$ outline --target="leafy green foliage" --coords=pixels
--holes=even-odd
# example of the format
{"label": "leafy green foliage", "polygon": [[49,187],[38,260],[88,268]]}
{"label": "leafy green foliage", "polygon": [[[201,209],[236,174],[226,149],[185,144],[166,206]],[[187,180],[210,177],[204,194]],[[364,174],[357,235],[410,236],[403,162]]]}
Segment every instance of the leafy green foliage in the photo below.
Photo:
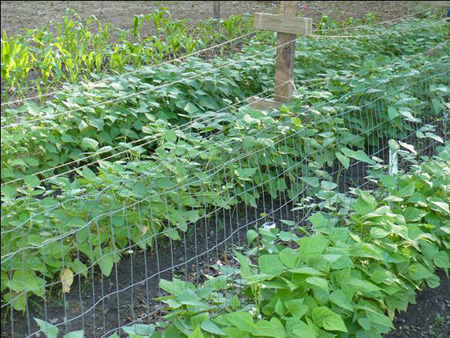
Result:
{"label": "leafy green foliage", "polygon": [[[36,318],[35,319],[40,329],[40,333],[44,334],[46,338],[56,338],[58,337],[59,329],[55,326],[51,324]],[[76,330],[66,334],[63,338],[82,338],[86,335],[84,335],[84,331],[80,330]]]}
{"label": "leafy green foliage", "polygon": [[[109,276],[113,267],[131,241],[141,248],[153,245],[155,234],[161,233],[173,239],[179,239],[178,231],[185,231],[214,207],[227,208],[243,203],[255,207],[265,190],[275,199],[282,192],[295,199],[299,192],[308,187],[326,190],[323,197],[330,203],[337,200],[332,179],[321,168],[327,165],[332,167],[338,152],[349,161],[362,160],[373,163],[363,151],[372,137],[367,141],[360,136],[360,127],[353,127],[353,115],[336,116],[336,111],[347,110],[351,95],[336,99],[317,100],[317,92],[302,94],[302,103],[310,102],[312,113],[307,124],[299,124],[298,117],[303,116],[298,99],[281,111],[264,113],[245,107],[234,112],[222,113],[209,124],[186,131],[172,131],[166,121],[158,121],[158,138],[148,159],[138,158],[125,163],[100,160],[96,171],[86,168],[77,171],[78,177],[70,179],[63,176],[49,180],[45,185],[35,176],[27,176],[25,182],[28,186],[2,190],[5,197],[2,207],[2,273],[13,271],[13,282],[6,284],[15,292],[13,305],[18,311],[24,308],[22,293],[31,293],[42,298],[46,278],[53,279],[61,274],[63,266],[76,274],[86,275],[88,270],[85,262],[95,262],[105,276]],[[354,206],[358,214],[363,215],[374,210],[376,202],[369,196],[363,195]],[[281,264],[268,257],[262,259],[262,275],[273,275],[279,272]],[[399,120],[397,130],[385,129],[373,130],[377,138],[393,136],[389,132],[406,133],[409,125]],[[431,202],[434,210],[446,212],[446,204],[436,195]],[[306,243],[302,255],[312,255],[322,246],[313,242],[310,253]],[[410,196],[414,191],[408,186],[398,191],[399,198]],[[34,256],[25,263],[26,274],[22,274],[21,254]],[[394,104],[398,98],[394,91],[389,97],[383,97],[385,104]],[[327,219],[314,218],[313,224],[328,224]],[[236,151],[255,155],[235,158]],[[75,259],[75,246],[83,256],[83,260]],[[314,166],[305,165],[302,159],[307,156]],[[297,181],[298,168],[305,176]],[[442,86],[442,80],[438,77],[433,83]],[[3,300],[10,301],[10,294],[5,292]],[[420,99],[410,97],[412,106]],[[95,144],[84,138],[87,147]],[[367,246],[360,249],[374,254]],[[263,175],[258,171],[258,167],[265,167]],[[422,110],[426,113],[427,105],[423,103]],[[334,144],[327,141],[340,139]],[[65,239],[61,246],[60,236]],[[383,123],[390,122],[386,116]],[[374,236],[384,235],[378,231]],[[111,241],[113,231],[115,242]],[[176,188],[177,194],[170,193]]]}
{"label": "leafy green foliage", "polygon": [[[296,202],[299,192],[307,188],[321,193],[318,197],[327,208],[340,199],[330,176],[322,168],[339,163],[346,168],[357,161],[373,164],[375,160],[366,154],[366,149],[380,144],[380,140],[395,136],[402,137],[413,131],[420,118],[432,116],[433,121],[439,120],[443,107],[447,107],[448,77],[446,66],[449,56],[415,57],[407,62],[405,58],[434,44],[442,35],[439,28],[431,33],[421,30],[401,36],[380,37],[379,43],[349,41],[345,44],[304,39],[300,42],[297,60],[296,79],[301,80],[326,73],[327,86],[319,91],[301,87],[291,105],[267,114],[245,107],[214,113],[233,102],[272,86],[274,51],[253,59],[254,54],[266,50],[273,39],[257,39],[240,54],[226,60],[216,59],[209,63],[194,59],[175,65],[168,65],[127,77],[111,79],[110,83],[87,89],[76,86],[41,107],[33,103],[5,111],[4,122],[13,124],[21,113],[29,114],[29,120],[49,114],[54,117],[23,128],[20,124],[2,132],[2,182],[13,182],[2,187],[2,300],[11,303],[16,310],[25,311],[27,296],[44,297],[46,280],[57,281],[67,272],[87,276],[89,264],[97,265],[103,275],[108,276],[129,245],[136,244],[139,248],[152,247],[155,235],[167,236],[174,240],[214,208],[229,208],[242,204],[255,207],[265,192],[275,199],[283,192]],[[299,263],[313,264],[329,245],[329,240],[323,236],[299,239],[301,247],[299,252],[281,251],[269,240],[264,243],[273,250],[258,258],[258,274],[253,273],[254,263],[240,257],[241,272],[255,288],[264,280],[275,279],[288,268],[292,274],[304,276],[302,287],[312,291],[324,305],[327,298],[349,307],[350,300],[335,292],[319,265],[304,266]],[[329,312],[327,321],[313,321],[312,311],[307,310],[311,322],[296,323],[291,320],[282,331],[278,319],[254,323],[257,330],[294,336],[296,331],[315,332],[313,327],[344,329]],[[302,319],[312,300],[308,298],[301,304],[285,298],[267,307],[279,314],[288,311]],[[376,200],[368,194],[361,194],[355,208],[358,218],[376,211]],[[356,258],[383,259],[382,254],[370,243],[354,246],[351,252]],[[349,268],[353,266],[350,256],[340,257],[338,250],[319,263]],[[174,306],[199,306],[205,298],[194,296],[190,289]],[[448,212],[448,204],[442,196],[436,195],[430,203],[431,214]],[[313,215],[310,221],[318,229],[336,222],[326,213]],[[348,284],[369,293],[380,293],[376,286],[353,278]],[[393,194],[397,200],[414,196],[418,188],[406,185]],[[441,140],[427,124],[417,132],[417,138]],[[430,280],[421,267],[428,267],[418,261],[410,273],[418,280]],[[427,218],[429,211],[408,209],[408,222]],[[97,161],[90,166],[77,168],[79,159],[92,153]],[[387,229],[379,228],[369,232],[374,240],[388,237]],[[219,300],[225,299],[217,292],[224,281],[217,279],[209,286]],[[116,161],[109,160],[106,155],[124,150],[126,155]],[[447,261],[443,250],[438,251],[435,264],[445,265]],[[189,129],[177,130],[173,126],[194,120]],[[295,291],[295,282],[284,275],[282,281]],[[50,179],[51,174],[63,172],[69,168],[75,172]],[[175,328],[184,333],[195,334],[182,323]],[[205,320],[208,333],[220,324]],[[251,233],[248,238],[253,245],[260,234]],[[36,174],[53,166],[61,166],[59,170]],[[400,113],[394,117],[389,112],[390,106]],[[222,330],[229,334],[239,328],[230,327]],[[234,322],[238,320],[230,315],[223,321]],[[382,128],[390,122],[395,128]],[[155,13],[153,20],[164,20]],[[401,181],[389,183],[396,188]],[[268,238],[278,235],[265,232]],[[335,233],[338,238],[349,235]],[[240,303],[232,298],[230,304]],[[210,117],[206,122],[199,117]]]}
{"label": "leafy green foliage", "polygon": [[[72,86],[65,92],[57,95],[54,101],[38,107],[33,101],[17,109],[6,109],[1,121],[4,127],[19,122],[24,123],[3,130],[2,141],[2,182],[6,182],[58,166],[57,170],[50,170],[40,175],[44,177],[63,172],[90,161],[107,157],[126,152],[134,158],[146,155],[144,150],[154,147],[155,135],[170,127],[162,121],[177,125],[187,122],[271,87],[273,83],[274,49],[268,49],[274,42],[272,36],[261,41],[256,36],[254,41],[243,49],[244,53],[233,56],[226,60],[216,59],[209,64],[193,57],[187,62],[141,70],[129,76],[110,78],[96,85]],[[381,89],[368,94],[363,89],[378,83],[397,82],[397,75],[408,75],[431,58],[424,54],[409,60],[408,56],[419,53],[440,41],[442,27],[434,25],[430,31],[410,29],[417,26],[416,21],[393,27],[376,38],[377,42],[348,40],[344,45],[339,41],[305,39],[299,41],[296,59],[301,68],[295,72],[296,82],[308,81],[319,76],[329,80],[325,89],[331,93],[314,92],[316,101],[333,95],[339,97],[353,90],[361,93],[354,105],[365,104],[383,94]],[[373,110],[397,109],[408,117],[412,116],[412,109],[401,104],[385,107],[381,101]],[[361,112],[354,111],[354,126],[363,131],[373,126],[373,119],[359,121]],[[434,86],[435,95],[445,96],[442,87]],[[397,29],[407,31],[403,36],[390,36]],[[364,86],[356,80],[355,76],[365,78]],[[438,98],[435,105],[446,106]],[[25,123],[26,119],[39,121]],[[413,35],[415,42],[404,43],[411,40]],[[397,125],[398,117],[392,122]],[[87,160],[79,160],[88,156]]]}
{"label": "leafy green foliage", "polygon": [[[30,92],[36,92],[40,95],[60,86],[65,82],[76,84],[80,81],[98,81],[101,77],[105,78],[104,73],[115,74],[130,72],[147,65],[158,64],[164,61],[192,53],[249,32],[252,26],[251,16],[232,16],[217,23],[212,20],[203,21],[193,29],[188,29],[187,20],[174,20],[166,8],[162,7],[148,15],[135,16],[132,30],[121,30],[108,24],[103,24],[93,16],[83,21],[72,9],[62,19],[60,23],[51,23],[40,29],[28,29],[24,36],[8,36],[3,32],[1,45],[2,55],[1,73],[2,77],[2,101],[12,96],[16,98],[25,96]],[[156,35],[144,37],[142,30],[145,21],[156,28]],[[231,43],[221,49],[220,56],[235,49],[235,44]]]}
{"label": "leafy green foliage", "polygon": [[[204,337],[219,337],[223,335],[237,337],[378,337],[394,328],[392,321],[396,312],[406,310],[408,303],[415,302],[415,291],[427,285],[434,288],[440,284],[434,270],[441,267],[449,274],[448,252],[450,248],[449,221],[445,207],[438,210],[433,207],[433,201],[438,195],[444,205],[450,203],[450,166],[447,160],[450,153],[450,142],[440,149],[440,156],[411,167],[411,171],[398,175],[399,186],[395,188],[385,187],[381,181],[377,181],[379,187],[374,192],[359,190],[354,201],[355,209],[342,217],[331,213],[327,216],[337,219],[335,225],[317,227],[313,225],[308,236],[289,240],[277,228],[252,230],[251,239],[256,232],[260,238],[244,256],[236,251],[236,258],[240,264],[240,272],[233,281],[228,275],[228,284],[222,287],[226,299],[216,302],[217,292],[206,285],[195,288],[189,283],[177,282],[188,286],[179,291],[168,291],[171,295],[161,298],[167,305],[168,330],[177,330],[180,337],[189,336],[193,330],[198,336],[201,331]],[[385,201],[388,196],[411,184],[415,186],[415,195],[392,203]],[[244,291],[244,305],[240,310],[230,306],[230,299],[239,292],[232,287],[236,282]],[[179,299],[185,295],[186,290],[192,297],[202,294],[197,305],[201,310],[182,305]],[[427,214],[413,221],[405,219],[403,212],[415,204],[419,210]],[[215,323],[214,331],[207,330],[202,326],[195,326],[192,320],[200,311],[207,322]],[[356,210],[357,202],[369,203],[371,210],[362,214]],[[378,234],[383,230],[383,236],[373,236],[375,228]],[[163,286],[168,281],[160,281]]]}

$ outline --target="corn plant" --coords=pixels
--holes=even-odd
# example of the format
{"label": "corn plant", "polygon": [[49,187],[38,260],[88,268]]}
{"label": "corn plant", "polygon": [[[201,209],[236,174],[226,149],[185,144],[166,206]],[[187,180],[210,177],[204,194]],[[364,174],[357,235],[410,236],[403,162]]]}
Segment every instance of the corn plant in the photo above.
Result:
{"label": "corn plant", "polygon": [[23,38],[8,37],[5,31],[3,32],[1,42],[1,76],[6,88],[5,95],[9,93],[19,92],[19,96],[24,90],[22,83],[25,78],[26,79],[33,65],[34,56],[30,51],[29,44],[25,43]]}
{"label": "corn plant", "polygon": [[[8,99],[10,95],[24,97],[29,89],[35,88],[39,94],[43,94],[65,82],[76,83],[81,80],[89,81],[105,72],[118,73],[123,72],[129,65],[137,68],[145,64],[158,63],[171,58],[177,57],[185,53],[192,53],[199,49],[224,41],[222,33],[226,32],[224,37],[236,37],[239,32],[246,32],[251,29],[249,20],[234,16],[224,21],[223,26],[217,26],[214,20],[201,21],[191,32],[187,32],[187,20],[174,20],[167,9],[163,7],[150,14],[134,17],[132,30],[122,30],[102,23],[94,16],[88,18],[83,22],[75,12],[69,11],[58,24],[51,22],[39,29],[29,30],[25,36],[9,37],[4,33],[2,39],[2,79],[5,89],[1,98]],[[142,28],[145,21],[155,26],[157,35],[144,38],[142,34]],[[35,79],[28,78],[32,69]],[[111,44],[113,38],[115,43]]]}

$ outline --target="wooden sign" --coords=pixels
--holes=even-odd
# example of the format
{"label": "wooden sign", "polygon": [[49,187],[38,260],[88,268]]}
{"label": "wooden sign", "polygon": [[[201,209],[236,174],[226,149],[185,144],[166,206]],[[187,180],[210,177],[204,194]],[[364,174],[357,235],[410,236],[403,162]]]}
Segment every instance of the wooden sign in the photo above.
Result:
{"label": "wooden sign", "polygon": [[312,35],[312,18],[301,18],[289,16],[271,14],[263,13],[255,13],[254,20],[254,28],[256,29],[272,31],[283,33],[293,34],[300,35]]}

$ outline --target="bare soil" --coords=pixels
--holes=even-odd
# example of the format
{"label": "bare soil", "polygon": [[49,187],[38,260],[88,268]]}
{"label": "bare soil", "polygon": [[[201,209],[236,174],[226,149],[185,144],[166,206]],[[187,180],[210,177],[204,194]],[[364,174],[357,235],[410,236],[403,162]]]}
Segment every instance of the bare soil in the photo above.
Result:
{"label": "bare soil", "polygon": [[[24,33],[26,28],[37,28],[46,24],[51,20],[59,22],[69,9],[74,10],[83,20],[94,14],[101,22],[110,23],[121,29],[132,29],[134,15],[148,14],[162,6],[166,7],[175,19],[191,19],[193,24],[199,20],[211,18],[213,14],[212,1],[1,1],[1,31],[6,31],[8,35]],[[344,20],[351,17],[360,19],[370,12],[374,13],[380,21],[389,20],[415,12],[418,1],[299,1],[300,10],[304,16],[312,17],[314,22],[318,22],[322,14],[326,14],[333,19]],[[276,12],[278,1],[221,1],[221,17],[225,18],[234,14],[239,14],[261,12]]]}
{"label": "bare soil", "polygon": [[439,274],[441,281],[440,287],[433,289],[427,289],[418,294],[417,300],[417,304],[409,306],[408,311],[400,314],[395,318],[394,325],[396,330],[385,336],[385,338],[450,338],[450,280],[442,270]]}

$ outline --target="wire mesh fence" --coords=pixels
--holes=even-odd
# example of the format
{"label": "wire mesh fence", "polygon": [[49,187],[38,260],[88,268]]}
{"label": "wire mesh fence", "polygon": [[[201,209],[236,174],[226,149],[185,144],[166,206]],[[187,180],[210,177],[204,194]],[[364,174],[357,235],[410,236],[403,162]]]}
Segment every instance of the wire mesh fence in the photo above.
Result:
{"label": "wire mesh fence", "polygon": [[[93,185],[96,189],[85,192],[82,185],[74,187],[68,195],[55,188],[51,199],[38,210],[21,206],[2,218],[2,245],[6,241],[17,243],[6,252],[2,251],[2,265],[9,275],[2,275],[2,336],[31,337],[38,335],[40,329],[35,317],[55,326],[63,333],[82,329],[87,337],[107,337],[134,323],[156,323],[164,321],[166,305],[156,298],[166,295],[160,286],[161,280],[181,279],[199,285],[212,276],[222,276],[227,280],[237,273],[238,263],[231,258],[230,252],[245,245],[247,231],[263,224],[274,223],[285,231],[309,226],[308,217],[319,208],[329,208],[345,199],[345,193],[351,188],[372,188],[367,176],[373,166],[389,163],[389,140],[393,139],[413,146],[417,156],[430,155],[437,144],[447,139],[450,126],[448,108],[437,110],[435,99],[441,85],[448,86],[450,81],[448,66],[445,62],[433,62],[371,87],[353,91],[337,99],[323,100],[308,107],[296,106],[292,109],[262,113],[245,106],[228,114],[234,118],[233,123],[226,122],[229,116],[218,115],[208,123],[212,126],[210,133],[201,133],[193,126],[183,131],[166,135],[166,142],[157,150],[167,155],[155,161],[100,163],[99,173],[107,178],[108,186],[96,185],[95,176],[86,170],[78,172],[85,180],[80,183]],[[56,187],[71,183],[58,177],[49,181]],[[330,193],[322,196],[317,194],[318,187],[328,187]],[[232,300],[224,294],[217,301],[227,305]],[[401,109],[389,110],[401,100]],[[408,162],[400,162],[398,167],[403,168]]]}

